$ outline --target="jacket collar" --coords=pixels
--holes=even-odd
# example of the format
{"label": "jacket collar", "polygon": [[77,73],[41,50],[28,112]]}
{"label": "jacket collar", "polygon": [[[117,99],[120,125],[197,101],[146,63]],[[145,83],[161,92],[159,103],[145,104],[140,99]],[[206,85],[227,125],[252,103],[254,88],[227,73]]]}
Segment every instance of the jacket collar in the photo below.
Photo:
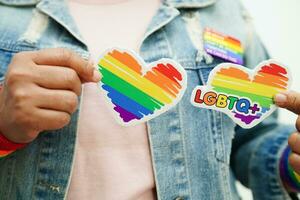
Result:
{"label": "jacket collar", "polygon": [[37,4],[40,0],[0,0],[0,3],[7,5],[22,6],[28,6]]}
{"label": "jacket collar", "polygon": [[[84,44],[85,43],[74,21],[69,12],[67,5],[66,0],[0,0],[0,3],[17,6],[31,5],[35,5],[38,10],[46,14],[66,28],[73,36]],[[144,40],[145,39],[154,32],[162,27],[167,24],[180,14],[178,9],[185,8],[203,8],[209,6],[213,4],[219,0],[161,0],[162,3],[157,13],[153,18],[144,36]]]}
{"label": "jacket collar", "polygon": [[[63,0],[40,0],[38,4],[36,6],[37,9],[43,13],[44,13],[53,19],[60,24],[65,28],[77,39],[83,43],[84,43],[84,41],[77,27],[75,22],[72,17],[69,11],[67,4],[68,3]],[[29,1],[31,0],[26,0]]]}
{"label": "jacket collar", "polygon": [[176,8],[201,8],[209,6],[213,4],[219,0],[163,0],[165,3]]}
{"label": "jacket collar", "polygon": [[153,18],[144,36],[144,40],[145,39],[154,32],[162,27],[167,24],[180,14],[180,13],[179,9],[184,8],[203,8],[209,6],[213,4],[219,0],[162,0],[162,4],[156,14]]}
{"label": "jacket collar", "polygon": [[[161,0],[163,1],[167,4],[168,4],[175,7],[176,8],[199,8],[208,6],[216,2],[218,0]],[[43,0],[0,0],[0,4],[1,3],[9,5],[21,6],[24,5],[34,5]],[[62,1],[64,0],[59,0]]]}

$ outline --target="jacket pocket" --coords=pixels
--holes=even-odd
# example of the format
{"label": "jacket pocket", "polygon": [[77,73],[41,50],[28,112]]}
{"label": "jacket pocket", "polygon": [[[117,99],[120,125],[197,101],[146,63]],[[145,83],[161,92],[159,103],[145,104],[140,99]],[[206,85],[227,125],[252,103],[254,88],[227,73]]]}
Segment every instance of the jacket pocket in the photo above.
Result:
{"label": "jacket pocket", "polygon": [[[210,125],[210,132],[212,141],[215,158],[219,161],[229,164],[230,158],[232,140],[235,132],[234,129],[236,125],[227,115],[221,112],[213,110],[208,110],[208,117]],[[214,58],[210,64],[203,63],[203,62],[196,64],[201,85],[206,85],[209,77],[210,72],[219,64],[224,62],[224,60],[218,58]]]}
{"label": "jacket pocket", "polygon": [[3,45],[0,40],[0,81],[1,83],[4,79],[5,75],[7,71],[8,65],[10,64],[11,60],[15,54],[19,52],[24,51],[34,50],[36,48],[32,47],[26,46],[23,47],[19,45],[15,45],[14,48],[8,48],[8,46],[4,47],[6,46],[1,46],[1,44]]}
{"label": "jacket pocket", "polygon": [[7,70],[7,68],[12,58],[15,53],[13,52],[4,50],[0,48],[0,82],[3,82],[4,80],[5,75]]}

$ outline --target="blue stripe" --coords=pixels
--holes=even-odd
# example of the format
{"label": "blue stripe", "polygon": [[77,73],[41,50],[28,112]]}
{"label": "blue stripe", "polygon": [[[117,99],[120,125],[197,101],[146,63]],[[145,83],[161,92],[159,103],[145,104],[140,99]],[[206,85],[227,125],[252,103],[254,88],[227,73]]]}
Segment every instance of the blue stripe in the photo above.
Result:
{"label": "blue stripe", "polygon": [[143,117],[144,115],[153,114],[153,111],[149,110],[121,93],[111,87],[107,85],[103,85],[102,88],[108,92],[108,96],[112,101],[112,103],[121,107],[125,110],[133,114],[139,119]]}

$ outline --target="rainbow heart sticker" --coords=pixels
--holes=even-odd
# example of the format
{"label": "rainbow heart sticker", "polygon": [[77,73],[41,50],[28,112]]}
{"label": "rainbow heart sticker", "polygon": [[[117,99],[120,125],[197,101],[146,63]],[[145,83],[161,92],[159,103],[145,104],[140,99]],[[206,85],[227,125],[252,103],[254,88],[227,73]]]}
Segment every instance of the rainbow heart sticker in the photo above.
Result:
{"label": "rainbow heart sticker", "polygon": [[98,68],[102,75],[100,86],[104,92],[107,100],[113,109],[114,115],[119,123],[126,126],[141,123],[149,120],[165,112],[177,104],[182,97],[185,91],[187,83],[187,78],[185,70],[181,66],[181,65],[170,59],[162,59],[146,65],[143,60],[138,55],[133,52],[116,48],[112,48],[105,52],[101,57],[98,63]]}
{"label": "rainbow heart sticker", "polygon": [[212,109],[223,112],[233,119],[234,122],[244,128],[251,128],[258,124],[272,113],[276,109],[276,105],[274,104],[273,97],[278,93],[289,89],[291,84],[291,78],[287,68],[273,60],[268,60],[261,63],[253,70],[248,69],[240,65],[229,63],[220,64],[213,69],[208,78],[207,86],[198,86],[192,91],[191,102],[196,107]]}

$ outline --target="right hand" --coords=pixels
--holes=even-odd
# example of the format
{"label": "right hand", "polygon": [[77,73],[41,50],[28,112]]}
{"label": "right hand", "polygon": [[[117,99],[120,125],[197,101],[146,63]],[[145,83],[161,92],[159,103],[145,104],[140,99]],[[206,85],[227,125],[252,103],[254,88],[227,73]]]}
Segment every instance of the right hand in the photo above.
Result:
{"label": "right hand", "polygon": [[292,151],[292,152],[289,157],[289,162],[294,171],[300,174],[300,93],[292,91],[289,91],[287,92],[280,93],[275,96],[275,102],[279,107],[287,109],[292,112],[298,115],[298,119],[296,121],[296,126],[297,132],[296,132],[289,136],[288,143]]}
{"label": "right hand", "polygon": [[70,122],[71,114],[76,110],[78,102],[78,98],[81,92],[81,84],[85,82],[96,82],[100,81],[101,77],[99,73],[95,68],[92,63],[84,59],[70,50],[59,48],[54,49],[47,49],[36,51],[17,53],[9,64],[3,87],[0,93],[0,131],[5,137],[14,142],[19,143],[28,143],[35,139],[41,131],[48,130],[54,130],[59,129],[65,126]]}

